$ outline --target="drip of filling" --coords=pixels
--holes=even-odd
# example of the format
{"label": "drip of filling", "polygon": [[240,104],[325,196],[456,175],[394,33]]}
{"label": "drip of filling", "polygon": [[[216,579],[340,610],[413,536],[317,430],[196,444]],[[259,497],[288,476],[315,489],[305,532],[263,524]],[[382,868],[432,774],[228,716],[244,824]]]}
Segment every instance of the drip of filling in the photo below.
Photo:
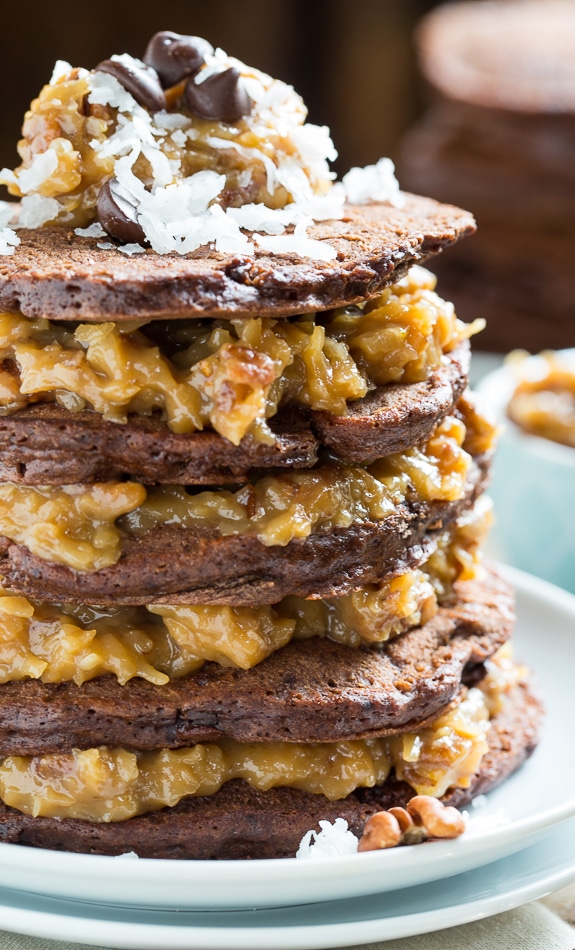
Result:
{"label": "drip of filling", "polygon": [[472,429],[482,417],[467,413],[465,421],[454,416],[446,417],[425,445],[378,461],[365,468],[330,462],[308,472],[291,472],[266,476],[235,491],[224,489],[190,492],[179,486],[162,486],[148,489],[131,482],[68,486],[60,488],[0,485],[0,534],[26,546],[36,556],[81,571],[95,571],[116,563],[121,555],[121,535],[141,536],[168,523],[226,534],[255,534],[263,544],[284,546],[294,539],[364,521],[380,521],[391,515],[407,497],[423,501],[453,501],[462,498],[471,457],[464,447],[473,436]]}
{"label": "drip of filling", "polygon": [[[211,744],[200,744],[187,749],[139,752],[103,747],[38,757],[7,756],[0,764],[0,796],[5,803],[29,815],[79,819],[96,822],[119,821],[175,804],[187,795],[212,795],[226,782],[239,777],[258,789],[286,786],[325,796],[334,801],[343,798],[359,787],[372,787],[384,782],[392,768],[420,794],[441,796],[451,787],[468,787],[488,747],[486,739],[494,696],[499,702],[520,678],[515,672],[490,683],[488,702],[482,688],[463,689],[459,701],[428,727],[392,738],[305,745],[290,743],[240,743],[227,739]],[[497,655],[491,665],[498,667]]]}
{"label": "drip of filling", "polygon": [[457,319],[452,305],[444,301],[434,292],[435,278],[421,267],[412,267],[409,275],[366,304],[321,315],[308,314],[294,319],[194,320],[67,325],[10,314],[0,315],[0,413],[9,414],[33,402],[54,402],[72,412],[88,408],[117,423],[125,423],[130,413],[147,415],[158,411],[173,432],[186,433],[211,428],[236,445],[249,433],[259,441],[271,443],[275,440],[267,421],[284,405],[293,404],[344,416],[349,402],[363,397],[371,388],[391,382],[420,382],[441,366],[443,355],[480,328],[479,321],[467,326]]}

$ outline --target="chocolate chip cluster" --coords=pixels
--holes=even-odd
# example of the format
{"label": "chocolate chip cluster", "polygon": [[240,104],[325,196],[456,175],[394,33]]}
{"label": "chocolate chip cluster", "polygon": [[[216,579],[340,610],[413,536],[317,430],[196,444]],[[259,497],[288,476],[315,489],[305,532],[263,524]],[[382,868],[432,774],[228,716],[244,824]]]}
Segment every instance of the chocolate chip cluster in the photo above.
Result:
{"label": "chocolate chip cluster", "polygon": [[167,109],[165,90],[186,81],[183,91],[184,102],[192,114],[203,119],[233,123],[249,113],[252,106],[252,102],[243,84],[239,70],[235,67],[223,68],[210,74],[205,80],[198,82],[198,74],[213,48],[207,41],[200,37],[180,35],[169,31],[162,31],[155,34],[148,44],[143,58],[144,66],[128,65],[118,60],[104,60],[96,66],[96,70],[113,75],[130,93],[138,103],[151,112]]}
{"label": "chocolate chip cluster", "polygon": [[[142,65],[124,63],[120,60],[107,59],[98,64],[95,70],[113,75],[141,106],[153,113],[167,109],[166,90],[182,84],[182,97],[191,114],[203,119],[228,123],[234,123],[250,112],[253,104],[242,81],[240,71],[234,67],[211,71],[205,80],[198,82],[198,75],[206,62],[206,57],[214,52],[211,44],[201,37],[187,36],[168,31],[160,31],[152,37],[145,51]],[[97,208],[98,219],[107,233],[123,242],[145,243],[145,234],[137,219],[137,208],[121,190],[117,181],[114,177],[102,186],[98,195]]]}

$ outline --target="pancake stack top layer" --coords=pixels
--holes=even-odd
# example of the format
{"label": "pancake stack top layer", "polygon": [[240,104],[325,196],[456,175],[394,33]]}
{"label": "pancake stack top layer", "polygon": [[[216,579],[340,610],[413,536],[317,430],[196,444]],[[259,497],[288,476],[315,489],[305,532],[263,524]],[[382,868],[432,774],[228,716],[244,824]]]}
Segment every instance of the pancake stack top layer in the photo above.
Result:
{"label": "pancake stack top layer", "polygon": [[540,708],[505,651],[514,621],[508,586],[479,564],[479,549],[490,513],[483,495],[495,433],[466,388],[471,332],[434,290],[434,278],[417,264],[474,229],[473,218],[459,209],[400,193],[386,160],[332,184],[327,162],[333,150],[326,132],[305,124],[305,109],[293,90],[213,50],[200,39],[164,33],[152,38],[143,62],[116,56],[90,73],[61,64],[25,119],[21,169],[1,173],[21,200],[18,225],[12,205],[6,212],[0,273],[1,400],[0,596],[0,834],[4,840],[72,850],[174,857],[261,857],[293,854],[303,833],[322,819],[344,815],[358,834],[370,813],[423,791],[458,803],[504,779],[534,747]]}
{"label": "pancake stack top layer", "polygon": [[433,92],[432,106],[407,135],[402,147],[401,174],[406,184],[442,200],[458,202],[473,209],[479,224],[479,234],[439,265],[442,285],[467,319],[488,310],[492,316],[481,344],[486,348],[505,351],[518,346],[534,349],[572,345],[572,303],[574,288],[570,260],[574,249],[572,228],[574,184],[572,155],[575,136],[574,58],[575,10],[569,0],[552,0],[544,4],[531,0],[490,0],[486,3],[456,3],[439,8],[422,21],[417,37],[421,68]]}

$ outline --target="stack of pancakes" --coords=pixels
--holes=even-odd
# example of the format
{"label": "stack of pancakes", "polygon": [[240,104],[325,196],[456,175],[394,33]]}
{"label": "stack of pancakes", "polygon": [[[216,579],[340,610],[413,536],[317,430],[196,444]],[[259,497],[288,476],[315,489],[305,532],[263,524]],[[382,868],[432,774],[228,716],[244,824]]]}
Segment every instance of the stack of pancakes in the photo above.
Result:
{"label": "stack of pancakes", "polygon": [[0,175],[21,198],[19,231],[0,230],[1,463],[0,508],[0,827],[4,840],[69,850],[196,858],[291,856],[305,833],[324,819],[345,818],[358,835],[370,813],[421,793],[460,803],[508,776],[534,746],[540,709],[508,651],[514,615],[510,590],[479,558],[490,509],[484,497],[495,431],[466,390],[470,336],[479,326],[462,324],[419,263],[475,228],[469,214],[427,199],[400,195],[389,163],[354,171],[333,189],[327,162],[334,149],[325,130],[304,125],[305,109],[293,90],[225,56],[201,39],[162,32],[151,39],[142,62],[125,55],[104,61],[90,74],[61,64],[26,116],[20,150],[24,166]]}
{"label": "stack of pancakes", "polygon": [[[494,433],[466,392],[470,344],[463,333],[420,378],[381,383],[337,413],[307,406],[298,397],[280,400],[266,439],[250,431],[235,443],[215,430],[173,432],[161,410],[129,413],[124,421],[40,390],[1,419],[0,568],[2,578],[0,653],[0,838],[5,841],[71,851],[181,858],[293,856],[304,833],[322,820],[344,817],[357,835],[369,815],[422,791],[459,805],[506,778],[534,748],[540,709],[519,671],[502,654],[513,628],[512,592],[495,573],[475,563]],[[392,301],[406,301],[425,277],[410,268],[474,229],[469,214],[409,195],[402,210],[383,203],[347,208],[344,219],[316,225],[310,236],[333,244],[338,258],[328,263],[258,252],[245,258],[201,250],[180,258],[149,253],[130,258],[59,226],[21,232],[21,245],[0,265],[0,305],[8,320],[50,320],[37,331],[55,334],[97,324],[146,335],[172,361],[178,330],[233,326],[249,320],[289,322],[312,311],[320,328]],[[2,363],[4,372],[21,384],[28,343]],[[256,346],[243,360],[256,369],[261,363]],[[191,622],[196,638],[185,653]]]}
{"label": "stack of pancakes", "polygon": [[417,35],[421,68],[434,96],[430,108],[409,132],[402,145],[401,178],[406,187],[471,208],[479,223],[479,233],[440,263],[439,274],[442,286],[466,320],[485,313],[490,316],[481,347],[502,352],[519,347],[534,350],[572,346],[574,278],[570,263],[575,247],[572,224],[574,185],[572,156],[575,133],[574,58],[575,10],[571,0],[492,0],[486,3],[465,2],[445,5],[424,18]]}

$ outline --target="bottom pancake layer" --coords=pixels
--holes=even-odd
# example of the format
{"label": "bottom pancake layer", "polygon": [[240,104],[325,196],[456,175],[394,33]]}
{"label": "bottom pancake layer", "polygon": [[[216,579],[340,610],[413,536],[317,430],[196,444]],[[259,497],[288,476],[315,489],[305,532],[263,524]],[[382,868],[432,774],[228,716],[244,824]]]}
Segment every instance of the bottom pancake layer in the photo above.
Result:
{"label": "bottom pancake layer", "polygon": [[[212,796],[186,798],[176,806],[122,822],[96,824],[76,819],[34,818],[0,804],[0,840],[39,847],[88,853],[117,854],[132,850],[143,857],[201,859],[293,857],[303,835],[323,819],[346,818],[353,832],[359,835],[366,820],[373,812],[406,802],[413,794],[413,788],[391,775],[382,785],[369,789],[360,789],[343,799],[331,802],[322,795],[286,788],[278,788],[263,792],[252,788],[242,780],[231,781]],[[524,685],[519,685],[506,697],[504,708],[492,719],[488,734],[489,749],[469,787],[450,790],[441,798],[445,803],[463,805],[477,795],[488,791],[506,778],[529,756],[535,746],[542,709],[539,699]]]}

